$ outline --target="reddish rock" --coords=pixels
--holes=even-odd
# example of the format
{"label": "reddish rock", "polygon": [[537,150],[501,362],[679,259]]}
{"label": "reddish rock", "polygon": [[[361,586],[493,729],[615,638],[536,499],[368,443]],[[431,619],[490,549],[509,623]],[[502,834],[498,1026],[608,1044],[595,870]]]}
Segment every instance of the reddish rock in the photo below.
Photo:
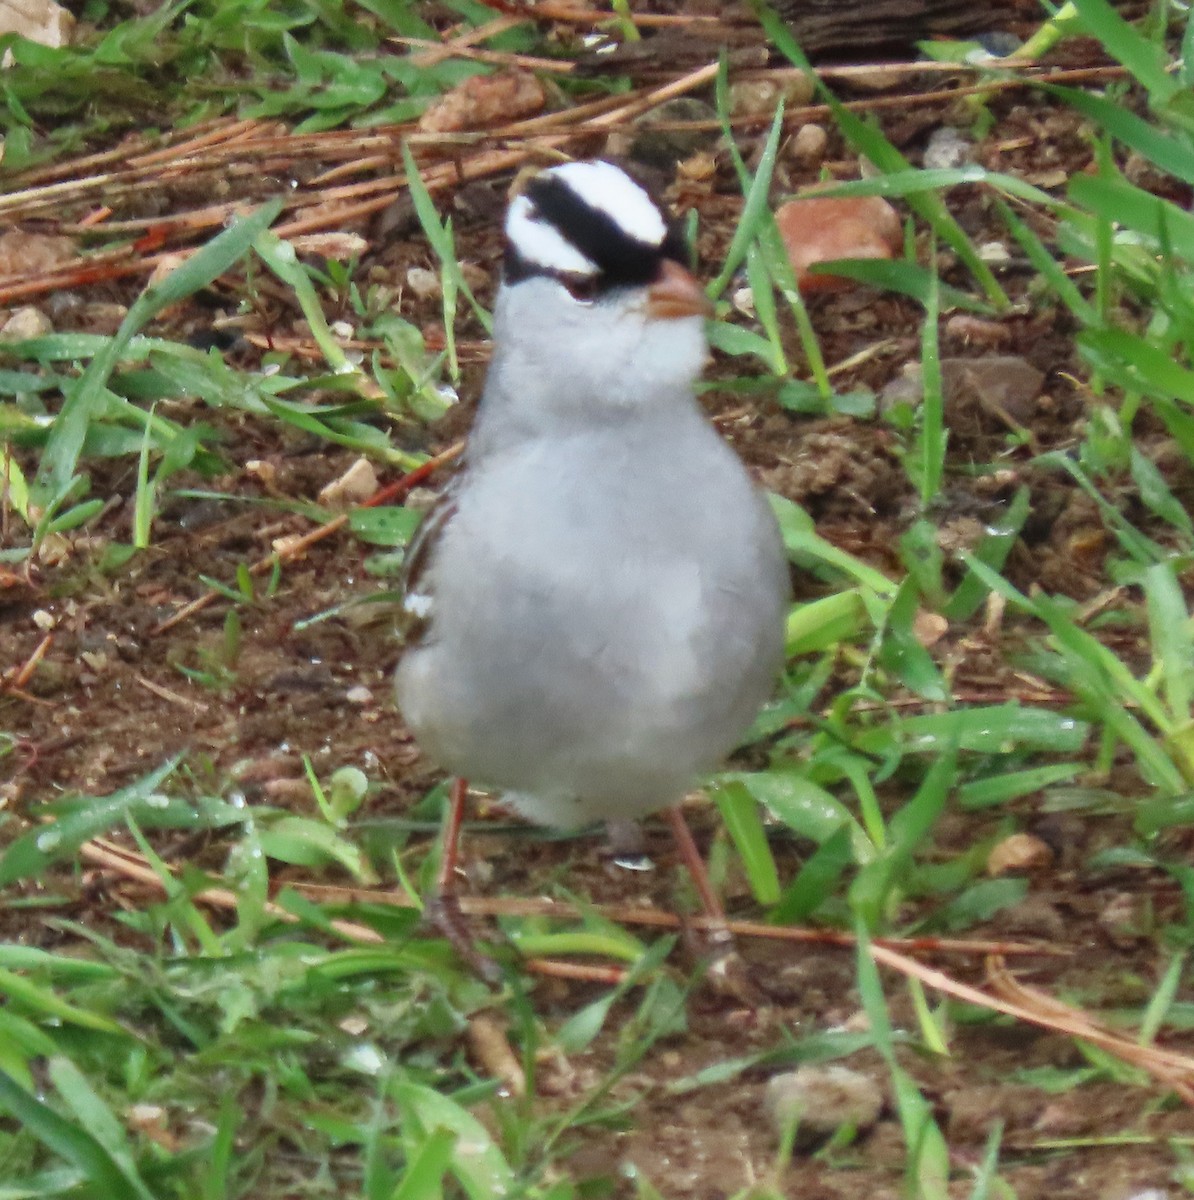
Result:
{"label": "reddish rock", "polygon": [[843,258],[892,259],[902,246],[902,226],[896,210],[882,197],[846,197],[808,196],[787,202],[776,211],[776,219],[801,290],[806,293],[847,290],[854,285],[852,280],[838,276],[809,273],[814,264]]}

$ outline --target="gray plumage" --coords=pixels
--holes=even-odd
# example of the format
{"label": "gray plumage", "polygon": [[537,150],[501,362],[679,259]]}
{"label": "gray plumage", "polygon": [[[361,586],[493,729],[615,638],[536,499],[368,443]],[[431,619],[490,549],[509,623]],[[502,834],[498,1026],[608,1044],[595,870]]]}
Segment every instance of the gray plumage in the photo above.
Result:
{"label": "gray plumage", "polygon": [[[701,315],[652,316],[650,285],[613,286],[593,301],[573,299],[568,290],[576,265],[553,275],[549,246],[522,276],[500,288],[495,312],[494,357],[465,459],[420,557],[420,578],[411,584],[410,610],[425,626],[398,665],[397,692],[401,712],[425,753],[443,768],[497,791],[527,819],[564,828],[600,819],[637,817],[674,803],[734,747],[771,691],[781,663],[789,580],[775,517],[738,459],[703,416],[692,392],[706,352]],[[620,220],[618,184],[612,201],[602,187],[576,187],[586,202]],[[575,177],[582,186],[607,180],[592,173]],[[514,256],[523,248],[508,224]]]}

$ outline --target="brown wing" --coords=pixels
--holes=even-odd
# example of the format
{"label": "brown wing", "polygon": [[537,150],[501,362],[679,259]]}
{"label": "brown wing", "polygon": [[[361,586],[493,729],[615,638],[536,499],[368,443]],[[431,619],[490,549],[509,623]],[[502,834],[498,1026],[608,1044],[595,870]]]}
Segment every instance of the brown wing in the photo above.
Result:
{"label": "brown wing", "polygon": [[403,598],[399,626],[405,648],[416,645],[425,638],[434,616],[434,597],[428,574],[428,568],[434,557],[439,538],[458,509],[454,486],[450,484],[427,511],[407,546],[399,582]]}

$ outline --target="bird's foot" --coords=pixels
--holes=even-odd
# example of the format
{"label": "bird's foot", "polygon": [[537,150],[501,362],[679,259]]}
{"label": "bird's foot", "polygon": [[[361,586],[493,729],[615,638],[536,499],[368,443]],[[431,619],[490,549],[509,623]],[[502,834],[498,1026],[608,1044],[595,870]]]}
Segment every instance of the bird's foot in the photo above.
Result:
{"label": "bird's foot", "polygon": [[703,984],[718,996],[728,998],[750,1008],[758,1008],[764,1003],[765,997],[755,981],[751,978],[750,971],[738,948],[735,938],[727,928],[706,923],[699,928],[685,925],[682,941],[687,953],[703,969]]}
{"label": "bird's foot", "polygon": [[462,910],[458,896],[452,893],[435,895],[425,903],[423,921],[445,937],[462,961],[486,983],[492,986],[498,985],[503,980],[503,972],[499,963],[479,947],[473,935],[472,923]]}

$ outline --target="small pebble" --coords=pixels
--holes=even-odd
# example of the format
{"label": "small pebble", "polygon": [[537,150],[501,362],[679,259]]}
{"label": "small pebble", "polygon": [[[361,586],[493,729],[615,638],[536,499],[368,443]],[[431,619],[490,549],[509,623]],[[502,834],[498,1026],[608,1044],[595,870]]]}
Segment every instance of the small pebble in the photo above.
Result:
{"label": "small pebble", "polygon": [[363,457],[357,459],[341,476],[327,484],[319,493],[319,502],[331,506],[338,506],[352,503],[366,499],[378,490],[379,484],[375,469],[369,461]]}
{"label": "small pebble", "polygon": [[749,317],[753,317],[756,311],[752,287],[742,286],[734,291],[731,297],[731,302],[736,310]]}
{"label": "small pebble", "polygon": [[1005,936],[1028,937],[1063,942],[1067,934],[1066,920],[1056,906],[1038,896],[1029,895],[1018,903],[1003,909],[1000,915],[1000,931]]}
{"label": "small pebble", "polygon": [[732,115],[739,116],[773,112],[778,101],[782,98],[787,109],[798,108],[808,104],[812,100],[815,90],[815,82],[811,76],[800,73],[783,80],[767,79],[742,81],[732,84],[730,90],[730,106]]}
{"label": "small pebble", "polygon": [[53,329],[50,320],[41,310],[31,306],[25,306],[16,310],[0,328],[0,342],[19,342],[48,334]]}
{"label": "small pebble", "polygon": [[898,405],[918,406],[922,402],[924,386],[922,366],[918,361],[911,361],[903,365],[898,373],[881,390],[877,404],[879,413],[886,413]]}
{"label": "small pebble", "polygon": [[277,778],[266,781],[261,788],[265,796],[272,801],[283,803],[302,803],[309,799],[311,793],[310,782],[304,778]]}
{"label": "small pebble", "polygon": [[970,160],[973,148],[971,143],[967,140],[952,126],[945,126],[935,129],[929,138],[923,157],[923,165],[926,170],[955,169],[960,167]]}
{"label": "small pebble", "polygon": [[1099,928],[1115,946],[1125,949],[1130,948],[1149,937],[1153,930],[1153,916],[1149,909],[1148,899],[1131,893],[1120,893],[1113,896],[1100,913],[1098,919]]}
{"label": "small pebble", "polygon": [[1028,833],[1015,833],[998,842],[989,853],[986,865],[987,874],[993,877],[1013,872],[1033,872],[1051,867],[1054,857],[1051,848],[1040,838]]}
{"label": "small pebble", "polygon": [[412,267],[406,273],[406,283],[419,299],[427,299],[441,295],[441,285],[438,273],[423,267]]}
{"label": "small pebble", "polygon": [[995,348],[1007,346],[1012,340],[1012,330],[1007,326],[995,321],[988,320],[966,313],[955,313],[947,319],[944,329],[946,337],[970,345]]}
{"label": "small pebble", "polygon": [[717,173],[717,161],[715,155],[706,150],[700,150],[682,161],[677,166],[677,174],[683,180],[693,183],[711,184]]}
{"label": "small pebble", "polygon": [[1044,374],[1021,357],[1014,355],[991,355],[979,358],[943,357],[940,361],[947,410],[956,414],[976,406],[998,419],[1024,425],[1033,417],[1045,378]]}
{"label": "small pebble", "polygon": [[782,89],[777,82],[769,80],[749,80],[732,83],[730,87],[730,115],[736,117],[773,112],[782,94]]}
{"label": "small pebble", "polygon": [[[988,355],[980,358],[941,357],[940,365],[947,419],[954,422],[977,411],[984,412],[1005,423],[1021,426],[1030,420],[1043,401],[1041,389],[1046,376],[1022,358],[1014,355]],[[899,404],[919,405],[923,397],[923,380],[920,363],[913,361],[904,365],[901,370],[883,389],[879,398],[879,409],[884,412]]]}
{"label": "small pebble", "polygon": [[462,279],[475,293],[488,287],[491,281],[491,273],[477,263],[469,261],[459,263]]}
{"label": "small pebble", "polygon": [[844,1066],[835,1064],[824,1066],[808,1066],[773,1077],[767,1085],[763,1106],[780,1137],[794,1122],[798,1122],[798,1140],[802,1143],[818,1140],[844,1126],[851,1126],[857,1131],[868,1129],[878,1120],[884,1101],[882,1090],[870,1076]]}
{"label": "small pebble", "polygon": [[152,1104],[134,1104],[127,1110],[126,1114],[130,1124],[135,1128],[142,1129],[146,1127],[163,1121],[165,1117],[165,1110],[160,1106]]}
{"label": "small pebble", "polygon": [[874,69],[852,70],[849,75],[848,83],[851,88],[870,93],[882,93],[909,86],[910,72],[894,71],[879,67]]}
{"label": "small pebble", "polygon": [[824,156],[828,141],[828,134],[822,126],[813,123],[802,126],[793,137],[790,146],[792,155],[798,163],[808,166],[819,164]]}
{"label": "small pebble", "polygon": [[1003,31],[989,31],[975,36],[974,40],[978,42],[985,52],[994,57],[1006,57],[1018,51],[1023,44],[1022,40],[1014,34]]}
{"label": "small pebble", "polygon": [[275,485],[277,477],[277,466],[269,460],[251,459],[245,462],[244,467],[245,473],[260,480],[266,486],[271,487]]}
{"label": "small pebble", "polygon": [[949,623],[947,618],[940,614],[919,608],[913,620],[912,631],[917,641],[926,648],[934,646],[949,630]]}

